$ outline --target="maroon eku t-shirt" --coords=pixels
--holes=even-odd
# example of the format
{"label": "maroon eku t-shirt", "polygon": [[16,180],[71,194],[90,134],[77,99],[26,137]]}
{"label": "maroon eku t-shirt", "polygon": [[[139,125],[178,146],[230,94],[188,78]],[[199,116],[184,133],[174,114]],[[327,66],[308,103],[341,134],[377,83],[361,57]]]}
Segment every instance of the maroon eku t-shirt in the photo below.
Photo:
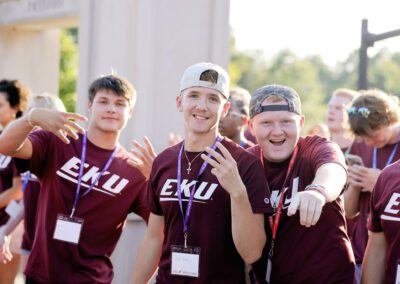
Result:
{"label": "maroon eku t-shirt", "polygon": [[[370,201],[371,193],[367,191],[363,191],[360,193],[359,206],[359,212],[358,219],[354,227],[353,233],[351,237],[351,241],[355,257],[356,263],[362,263],[368,239],[368,231],[367,227],[370,210]],[[365,167],[372,168],[373,152],[373,147],[369,146],[363,142],[354,142],[350,151],[350,154],[361,156]],[[382,169],[384,168],[396,144],[389,144],[377,150],[377,168]],[[393,159],[392,163],[400,159],[400,149],[397,149]]]}
{"label": "maroon eku t-shirt", "polygon": [[[399,181],[400,165],[400,161],[397,162],[385,168],[379,177],[373,191],[371,198],[371,212],[368,227],[370,231],[378,233],[379,232],[383,232],[386,242],[385,273],[385,283],[390,284],[395,283],[398,266],[400,263],[400,185]],[[398,276],[400,280],[400,272]]]}
{"label": "maroon eku t-shirt", "polygon": [[[188,164],[186,158],[182,154],[182,193],[184,212],[186,212],[187,203],[192,185],[197,184],[188,227],[188,246],[200,247],[201,251],[199,270],[199,278],[194,278],[171,275],[171,245],[184,245],[183,228],[183,219],[178,202],[177,189],[177,171],[178,157],[182,142],[165,150],[155,159],[152,169],[149,186],[149,206],[153,214],[163,216],[165,221],[164,238],[156,283],[245,283],[245,272],[244,263],[233,242],[232,234],[231,205],[230,197],[227,191],[221,187],[216,177],[211,172],[212,167],[208,164],[203,174],[196,183],[196,179],[203,160],[199,157],[194,160],[190,174],[186,171]],[[265,203],[265,198],[270,195],[260,161],[231,141],[224,138],[221,142],[228,150],[236,161],[241,178],[247,190],[249,200],[254,213],[271,213],[272,209],[269,204]],[[198,153],[188,152],[188,157],[191,161]]]}
{"label": "maroon eku t-shirt", "polygon": [[[22,240],[21,248],[27,251],[31,251],[34,238],[36,220],[37,206],[40,190],[40,183],[38,179],[34,174],[30,174],[29,180],[23,193],[24,213],[24,232]],[[28,172],[24,172],[26,173],[21,174],[21,178],[24,183],[28,176]]]}
{"label": "maroon eku t-shirt", "polygon": [[[10,189],[12,187],[13,183],[13,178],[19,176],[19,172],[16,170],[13,158],[8,156],[2,155],[0,153],[0,193]],[[9,216],[5,211],[6,206],[2,208],[0,208],[0,226],[6,224],[9,218]]]}
{"label": "maroon eku t-shirt", "polygon": [[[316,225],[308,228],[300,224],[299,211],[292,217],[287,216],[287,209],[295,194],[302,192],[307,185],[311,184],[319,167],[327,163],[337,163],[345,167],[344,157],[340,149],[336,144],[318,136],[309,136],[298,141],[298,153],[289,176],[288,183],[285,188],[285,199],[275,242],[272,263],[271,283],[353,283],[354,271],[354,259],[349,240],[346,232],[343,200],[342,195],[332,202],[324,205],[321,216]],[[264,159],[264,166],[265,172],[271,192],[271,203],[278,206],[281,190],[286,174],[290,158],[280,163],[273,163]],[[267,260],[270,245],[267,245],[262,258],[252,266],[254,270],[259,283],[265,283]],[[260,158],[260,147],[256,146],[247,150]],[[267,235],[271,236],[271,227],[267,221],[266,225]]]}
{"label": "maroon eku t-shirt", "polygon": [[[77,186],[82,148],[82,134],[78,140],[71,140],[70,144],[64,144],[61,140],[51,133],[46,131],[37,131],[28,135],[33,147],[32,159],[28,160],[19,160],[18,167],[23,171],[29,170],[39,178],[41,185],[36,219],[35,238],[25,272],[28,277],[38,282],[51,283],[111,283],[113,276],[112,264],[109,257],[113,251],[120,236],[128,213],[133,212],[147,219],[149,213],[145,206],[145,199],[147,182],[142,174],[127,163],[129,153],[119,145],[114,159],[108,169],[89,193],[79,199],[74,216],[84,220],[80,236],[79,244],[73,244],[53,239],[58,214],[70,215],[73,204]],[[100,173],[113,151],[100,148],[87,140],[86,159],[82,179],[81,192],[85,191]]]}

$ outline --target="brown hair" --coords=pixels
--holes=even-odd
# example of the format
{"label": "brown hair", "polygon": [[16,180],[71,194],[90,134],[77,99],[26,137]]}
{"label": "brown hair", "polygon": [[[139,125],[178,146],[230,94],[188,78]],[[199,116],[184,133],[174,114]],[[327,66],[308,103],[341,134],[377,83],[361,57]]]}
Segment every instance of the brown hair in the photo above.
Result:
{"label": "brown hair", "polygon": [[114,92],[119,96],[124,97],[132,108],[135,104],[136,100],[136,92],[134,88],[129,81],[121,76],[114,74],[110,74],[112,75],[103,76],[93,81],[89,88],[89,101],[92,103],[96,94],[99,90],[110,90]]}
{"label": "brown hair", "polygon": [[350,127],[354,135],[361,136],[372,136],[375,131],[385,126],[396,124],[400,121],[400,111],[397,97],[389,95],[382,91],[377,89],[370,89],[372,90],[360,91],[361,95],[355,99],[352,105],[348,110]]}

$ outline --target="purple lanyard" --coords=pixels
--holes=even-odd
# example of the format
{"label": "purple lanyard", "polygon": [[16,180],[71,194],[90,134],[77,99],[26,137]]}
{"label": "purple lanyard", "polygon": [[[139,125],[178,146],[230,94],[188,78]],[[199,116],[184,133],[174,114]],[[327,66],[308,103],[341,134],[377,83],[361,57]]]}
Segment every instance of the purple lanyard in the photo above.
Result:
{"label": "purple lanyard", "polygon": [[[184,230],[185,246],[186,248],[186,242],[188,231],[188,224],[190,217],[195,191],[196,183],[193,186],[191,190],[186,211],[186,213],[184,213],[183,208],[181,188],[181,182],[182,178],[181,169],[181,165],[182,155],[184,147],[184,142],[183,142],[180,150],[178,158],[177,177],[177,191],[179,204],[181,213],[182,213]],[[196,181],[198,180],[203,173],[208,163],[204,160],[197,176]],[[211,148],[214,150],[216,149],[216,144],[221,141],[221,139],[218,135]],[[211,153],[206,156],[211,157]]]}
{"label": "purple lanyard", "polygon": [[26,190],[28,182],[29,182],[31,176],[31,172],[29,171],[27,171],[25,175],[25,177],[22,187],[21,191],[22,191],[23,194],[25,190]]}
{"label": "purple lanyard", "polygon": [[[70,217],[73,217],[80,195],[81,184],[81,180],[83,175],[83,170],[85,162],[86,155],[87,141],[87,134],[86,131],[83,137],[83,142],[81,158],[81,162],[79,172],[77,187],[73,206]],[[116,153],[117,147],[116,147],[111,154],[103,168],[100,173],[90,185],[88,189],[81,195],[84,196],[90,192],[98,181],[101,176],[105,173],[110,166],[114,158]]]}
{"label": "purple lanyard", "polygon": [[[386,163],[385,167],[391,164],[392,162],[398,147],[399,142],[397,142],[390,155]],[[373,158],[372,162],[373,164],[372,166],[375,170],[377,167],[377,149],[375,146],[373,149]]]}

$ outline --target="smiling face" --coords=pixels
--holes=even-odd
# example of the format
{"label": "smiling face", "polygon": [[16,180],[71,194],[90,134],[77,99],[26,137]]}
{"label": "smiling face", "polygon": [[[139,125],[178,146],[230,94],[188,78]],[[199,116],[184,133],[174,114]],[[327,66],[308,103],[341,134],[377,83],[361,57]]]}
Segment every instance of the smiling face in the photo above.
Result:
{"label": "smiling face", "polygon": [[90,124],[94,127],[103,132],[117,132],[123,129],[125,126],[132,113],[132,109],[129,105],[128,100],[122,96],[118,96],[114,91],[105,89],[101,89],[94,95],[93,102],[89,102],[89,111],[91,114]]}
{"label": "smiling face", "polygon": [[225,116],[230,104],[219,92],[213,89],[202,87],[193,87],[183,91],[180,96],[177,97],[176,102],[178,110],[183,113],[184,117],[185,134],[200,134],[212,132],[218,133],[218,124],[221,116]]}
{"label": "smiling face", "polygon": [[[267,111],[258,114],[253,117],[250,124],[259,144],[263,151],[264,156],[268,161],[275,162],[280,162],[284,161],[290,157],[299,139],[301,129],[304,123],[304,117],[292,112],[286,111]],[[286,100],[271,102],[268,97],[263,103],[262,106],[273,105],[287,105]]]}

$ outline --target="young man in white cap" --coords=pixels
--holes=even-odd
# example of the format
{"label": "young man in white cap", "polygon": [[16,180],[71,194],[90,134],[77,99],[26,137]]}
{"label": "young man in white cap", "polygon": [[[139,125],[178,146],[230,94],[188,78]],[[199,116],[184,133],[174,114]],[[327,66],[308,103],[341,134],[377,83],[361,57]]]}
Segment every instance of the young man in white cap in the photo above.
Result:
{"label": "young man in white cap", "polygon": [[345,227],[342,192],[346,183],[346,173],[344,157],[338,146],[324,138],[316,136],[300,138],[300,131],[304,123],[299,95],[293,88],[277,85],[269,85],[256,90],[252,97],[250,104],[251,124],[259,145],[248,149],[261,160],[264,166],[265,175],[272,193],[270,201],[277,214],[269,218],[271,223],[266,227],[267,235],[272,234],[271,243],[266,248],[262,259],[253,266],[259,283],[353,283],[354,271],[354,259]]}
{"label": "young man in white cap", "polygon": [[266,241],[263,213],[271,212],[272,208],[265,201],[269,191],[259,160],[246,152],[239,146],[231,141],[218,135],[218,121],[226,114],[229,107],[229,77],[225,70],[217,65],[209,63],[199,63],[186,68],[181,81],[180,93],[175,100],[179,111],[183,113],[184,121],[184,141],[163,151],[154,161],[149,181],[148,198],[150,213],[148,229],[138,253],[136,265],[131,283],[146,283],[159,266],[156,283],[244,283],[245,275],[244,261],[252,263],[260,257]]}
{"label": "young man in white cap", "polygon": [[[113,276],[113,268],[109,257],[113,251],[121,234],[127,214],[132,211],[147,220],[148,212],[144,205],[146,186],[146,179],[140,172],[127,164],[129,153],[118,144],[119,135],[130,117],[136,100],[136,92],[127,80],[119,76],[110,75],[98,78],[90,85],[88,107],[91,115],[87,132],[69,119],[86,119],[80,115],[44,109],[33,109],[25,116],[12,123],[5,129],[0,138],[0,152],[21,159],[16,159],[17,167],[23,172],[28,170],[39,178],[41,187],[37,209],[35,239],[25,272],[27,283],[111,283]],[[43,129],[30,133],[35,125]],[[70,142],[67,135],[73,138]]]}

